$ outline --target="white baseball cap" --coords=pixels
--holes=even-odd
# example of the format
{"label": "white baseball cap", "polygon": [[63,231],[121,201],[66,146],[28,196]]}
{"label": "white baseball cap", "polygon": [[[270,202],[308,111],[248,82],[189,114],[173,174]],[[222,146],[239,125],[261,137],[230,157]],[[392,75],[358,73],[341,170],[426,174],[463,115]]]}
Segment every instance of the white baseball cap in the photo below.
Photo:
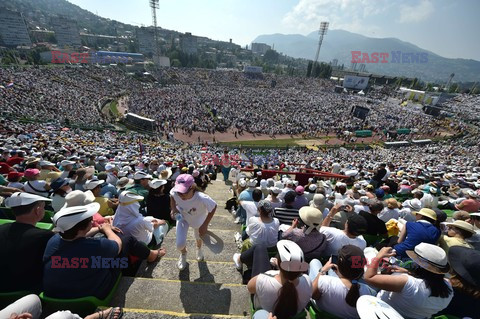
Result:
{"label": "white baseball cap", "polygon": [[52,219],[55,226],[54,231],[62,233],[69,230],[79,223],[86,219],[91,217],[99,211],[100,207],[99,203],[94,202],[87,205],[79,206],[75,206],[64,208],[57,212]]}
{"label": "white baseball cap", "polygon": [[152,179],[152,176],[142,171],[137,171],[134,175],[134,180],[147,179]]}
{"label": "white baseball cap", "polygon": [[44,197],[24,192],[17,192],[13,194],[10,197],[5,199],[5,205],[8,209],[9,208],[28,205],[37,202],[42,201],[47,202],[51,202],[51,199]]}
{"label": "white baseball cap", "polygon": [[95,188],[99,185],[103,184],[106,181],[102,180],[91,180],[86,183],[85,184],[85,189],[89,190],[93,190]]}
{"label": "white baseball cap", "polygon": [[74,161],[64,160],[60,162],[60,165],[64,167],[68,165],[74,165],[75,163]]}
{"label": "white baseball cap", "polygon": [[154,179],[156,180],[149,181],[149,185],[152,189],[156,189],[163,185],[167,184],[167,181],[162,179]]}

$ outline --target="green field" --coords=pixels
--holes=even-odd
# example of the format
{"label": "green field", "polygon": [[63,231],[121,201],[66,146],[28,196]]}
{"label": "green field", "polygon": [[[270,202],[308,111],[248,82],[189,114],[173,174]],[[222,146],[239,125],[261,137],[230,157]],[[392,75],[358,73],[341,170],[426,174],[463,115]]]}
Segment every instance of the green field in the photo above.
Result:
{"label": "green field", "polygon": [[303,140],[302,138],[298,138],[296,139],[280,139],[258,140],[247,140],[241,141],[225,142],[221,142],[220,144],[233,147],[233,146],[252,147],[258,146],[259,147],[291,147],[300,146],[295,142],[298,141]]}
{"label": "green field", "polygon": [[[303,138],[294,138],[292,139],[281,139],[259,140],[248,140],[228,142],[222,142],[218,143],[229,147],[248,147],[271,148],[275,148],[298,147],[305,147],[307,146],[297,144],[298,141],[303,141]],[[359,148],[369,146],[369,144],[354,143],[356,144],[352,144],[340,145],[341,144],[333,145],[329,144],[325,145],[317,145],[318,149],[343,147],[352,148],[354,147]],[[376,144],[375,142],[370,144]]]}

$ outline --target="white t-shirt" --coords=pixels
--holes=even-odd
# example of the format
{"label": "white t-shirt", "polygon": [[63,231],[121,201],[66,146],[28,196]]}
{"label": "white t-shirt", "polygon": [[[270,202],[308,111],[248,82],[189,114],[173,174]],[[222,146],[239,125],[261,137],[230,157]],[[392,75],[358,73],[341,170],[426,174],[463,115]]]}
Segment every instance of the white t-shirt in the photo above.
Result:
{"label": "white t-shirt", "polygon": [[[321,298],[315,301],[318,308],[328,312],[340,318],[359,318],[356,308],[351,306],[346,303],[345,298],[349,290],[345,285],[340,278],[332,276],[325,275],[319,277],[318,284],[318,290],[322,293]],[[360,296],[365,295],[371,295],[372,290],[369,289],[368,286],[360,283]]]}
{"label": "white t-shirt", "polygon": [[9,182],[7,186],[8,187],[12,188],[23,189],[24,185],[23,183],[17,182]]}
{"label": "white t-shirt", "polygon": [[[254,300],[255,309],[263,309],[271,313],[274,309],[274,306],[278,298],[279,291],[283,286],[274,278],[280,271],[269,271],[264,274],[258,275],[256,282],[256,292]],[[298,302],[297,313],[304,309],[310,300],[312,291],[310,278],[305,274],[298,278],[298,282],[296,287],[298,296]]]}
{"label": "white t-shirt", "polygon": [[354,245],[358,247],[363,250],[366,248],[366,242],[361,235],[353,239],[348,237],[344,232],[344,231],[336,228],[324,226],[320,228],[320,232],[326,236],[327,244],[323,254],[324,256],[337,255],[339,250],[345,245]]}
{"label": "white t-shirt", "polygon": [[357,212],[357,214],[361,211],[371,212],[370,211],[370,209],[368,205],[364,205],[358,204],[360,205],[354,205],[354,210],[356,214]]}
{"label": "white t-shirt", "polygon": [[[419,279],[409,275],[405,274],[394,273],[393,275],[401,275],[408,276],[407,282],[400,293],[382,290],[378,292],[377,297],[387,303],[400,313],[403,316],[407,318],[419,319],[428,318],[447,307],[453,297],[453,289],[448,298],[432,297],[430,295],[431,291],[427,288],[423,279]],[[445,280],[450,288],[452,289],[451,284],[446,280]]]}
{"label": "white t-shirt", "polygon": [[127,225],[122,228],[124,235],[131,236],[135,238],[140,242],[144,242],[147,246],[151,242],[153,235],[154,227],[152,222],[152,218],[148,216],[146,217],[140,216],[132,221]]}
{"label": "white t-shirt", "polygon": [[170,194],[174,198],[178,210],[182,215],[183,219],[185,219],[192,228],[198,228],[202,225],[206,218],[209,212],[211,212],[216,206],[216,202],[212,198],[205,194],[201,192],[196,191],[191,199],[187,200],[183,200],[179,197],[177,193],[172,190]]}
{"label": "white t-shirt", "polygon": [[263,223],[259,217],[251,217],[248,221],[246,232],[249,236],[252,245],[258,244],[260,243],[269,247],[275,246],[278,240],[278,234],[280,223],[277,218],[273,218],[273,221],[269,223]]}
{"label": "white t-shirt", "polygon": [[258,203],[260,202],[246,201],[241,201],[241,206],[245,209],[246,213],[246,220],[249,221],[251,217],[258,216],[259,216],[258,209]]}
{"label": "white t-shirt", "polygon": [[378,218],[386,223],[387,222],[391,219],[393,219],[398,220],[399,216],[399,210],[398,208],[392,209],[387,208],[389,207],[385,207],[377,216]]}
{"label": "white t-shirt", "polygon": [[59,211],[65,204],[66,201],[64,197],[57,194],[55,194],[51,197],[52,201],[51,204],[53,209],[55,213]]}
{"label": "white t-shirt", "polygon": [[268,195],[265,200],[269,201],[271,204],[272,208],[277,208],[282,206],[283,204],[283,200],[278,199],[278,198],[277,196],[277,201],[273,202],[272,200],[272,196],[270,195]]}

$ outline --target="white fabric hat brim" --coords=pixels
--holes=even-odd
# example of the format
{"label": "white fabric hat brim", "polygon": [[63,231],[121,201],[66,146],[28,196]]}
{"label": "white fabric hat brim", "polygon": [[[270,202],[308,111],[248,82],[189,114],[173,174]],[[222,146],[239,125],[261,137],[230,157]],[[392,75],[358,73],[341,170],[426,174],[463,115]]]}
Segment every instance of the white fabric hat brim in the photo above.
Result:
{"label": "white fabric hat brim", "polygon": [[149,181],[149,186],[154,189],[157,189],[162,186],[167,184],[167,181],[165,180],[160,179],[156,179],[156,180]]}
{"label": "white fabric hat brim", "polygon": [[24,192],[17,192],[13,194],[8,198],[6,198],[4,202],[6,207],[9,208],[28,205],[41,201],[46,202],[51,202],[51,199],[33,194],[28,193]]}
{"label": "white fabric hat brim", "polygon": [[100,204],[95,202],[87,205],[79,206],[75,206],[67,208],[62,209],[54,215],[52,220],[55,226],[53,230],[55,232],[60,232],[62,233],[69,230],[82,221],[95,215],[100,209]]}

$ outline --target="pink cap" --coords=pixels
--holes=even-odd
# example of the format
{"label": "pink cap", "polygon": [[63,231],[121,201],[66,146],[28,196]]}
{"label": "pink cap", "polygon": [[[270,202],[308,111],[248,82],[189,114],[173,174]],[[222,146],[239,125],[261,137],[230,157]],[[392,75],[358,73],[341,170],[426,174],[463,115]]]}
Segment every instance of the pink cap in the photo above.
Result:
{"label": "pink cap", "polygon": [[198,177],[200,173],[198,170],[194,170],[192,173],[193,178],[194,177]]}
{"label": "pink cap", "polygon": [[176,179],[175,186],[173,189],[174,192],[185,193],[187,193],[194,182],[194,179],[192,175],[188,174],[180,174]]}
{"label": "pink cap", "polygon": [[295,191],[296,193],[301,195],[304,194],[304,187],[302,186],[297,186],[295,189]]}
{"label": "pink cap", "polygon": [[27,169],[26,171],[25,169],[24,176],[28,178],[28,177],[32,177],[37,175],[41,172],[37,169]]}

